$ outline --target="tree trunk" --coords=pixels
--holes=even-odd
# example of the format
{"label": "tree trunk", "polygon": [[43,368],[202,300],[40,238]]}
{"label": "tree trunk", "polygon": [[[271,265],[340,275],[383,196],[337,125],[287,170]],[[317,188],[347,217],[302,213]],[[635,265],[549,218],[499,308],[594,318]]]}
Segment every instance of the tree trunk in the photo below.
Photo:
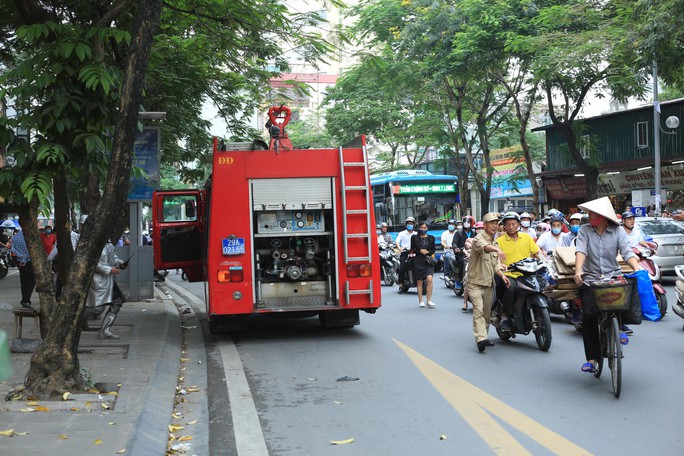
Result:
{"label": "tree trunk", "polygon": [[79,367],[77,352],[80,336],[79,322],[84,310],[86,293],[101,251],[107,239],[109,228],[115,222],[125,204],[138,112],[142,99],[142,90],[149,54],[161,11],[161,0],[143,0],[139,2],[131,33],[131,43],[127,56],[119,107],[119,114],[115,130],[109,170],[102,199],[86,222],[69,274],[57,307],[52,317],[41,348],[33,355],[25,383],[32,396],[42,399],[54,398],[67,391],[83,390],[84,382]]}

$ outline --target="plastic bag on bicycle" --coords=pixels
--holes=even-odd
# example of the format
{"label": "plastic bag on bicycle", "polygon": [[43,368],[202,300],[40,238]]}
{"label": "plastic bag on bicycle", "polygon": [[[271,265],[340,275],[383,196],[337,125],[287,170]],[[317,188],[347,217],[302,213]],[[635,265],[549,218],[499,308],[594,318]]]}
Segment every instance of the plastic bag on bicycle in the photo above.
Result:
{"label": "plastic bag on bicycle", "polygon": [[651,280],[646,270],[639,270],[624,276],[632,279],[636,281],[634,289],[637,289],[638,295],[640,302],[640,312],[643,317],[651,321],[657,321],[662,318]]}

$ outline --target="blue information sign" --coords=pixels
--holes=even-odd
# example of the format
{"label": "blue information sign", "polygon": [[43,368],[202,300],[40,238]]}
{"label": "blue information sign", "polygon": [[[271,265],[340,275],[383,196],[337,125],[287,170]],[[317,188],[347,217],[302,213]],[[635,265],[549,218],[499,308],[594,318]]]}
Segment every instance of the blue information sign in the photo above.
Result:
{"label": "blue information sign", "polygon": [[222,241],[222,251],[223,255],[239,255],[245,253],[245,238],[223,238]]}
{"label": "blue information sign", "polygon": [[646,207],[632,207],[631,210],[631,212],[635,214],[635,216],[641,217],[645,217],[647,214]]}
{"label": "blue information sign", "polygon": [[134,155],[132,161],[133,166],[141,169],[147,175],[141,176],[137,176],[132,172],[129,182],[130,182],[128,197],[128,201],[151,201],[153,191],[159,188],[160,177],[159,168],[160,132],[159,127],[146,127],[143,131],[137,133],[134,145]]}

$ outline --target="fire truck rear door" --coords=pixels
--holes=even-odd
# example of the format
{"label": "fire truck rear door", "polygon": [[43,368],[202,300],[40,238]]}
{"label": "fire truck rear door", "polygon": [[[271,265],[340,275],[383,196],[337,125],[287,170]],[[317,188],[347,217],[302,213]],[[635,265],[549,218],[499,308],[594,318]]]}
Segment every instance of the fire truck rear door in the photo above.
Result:
{"label": "fire truck rear door", "polygon": [[205,229],[204,190],[172,190],[154,192],[153,199],[153,228],[152,233],[155,269],[165,269],[182,268],[187,274],[189,281],[203,281],[202,264],[205,257]]}

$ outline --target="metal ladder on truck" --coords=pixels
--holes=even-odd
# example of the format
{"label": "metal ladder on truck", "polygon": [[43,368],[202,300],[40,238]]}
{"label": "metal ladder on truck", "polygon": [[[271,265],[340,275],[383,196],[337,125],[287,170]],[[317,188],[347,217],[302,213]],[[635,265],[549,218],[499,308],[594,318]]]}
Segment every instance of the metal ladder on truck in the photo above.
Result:
{"label": "metal ladder on truck", "polygon": [[[343,215],[343,233],[344,256],[346,264],[357,262],[371,263],[372,255],[371,231],[372,226],[371,211],[369,200],[371,200],[367,153],[365,141],[361,140],[358,144],[354,143],[339,148],[341,171],[342,205]],[[348,304],[352,295],[368,295],[372,305],[374,298],[372,277],[369,277],[367,289],[350,289],[349,280],[345,281],[344,290],[346,301]],[[364,227],[360,231],[356,229],[350,233],[350,225],[354,227]]]}

